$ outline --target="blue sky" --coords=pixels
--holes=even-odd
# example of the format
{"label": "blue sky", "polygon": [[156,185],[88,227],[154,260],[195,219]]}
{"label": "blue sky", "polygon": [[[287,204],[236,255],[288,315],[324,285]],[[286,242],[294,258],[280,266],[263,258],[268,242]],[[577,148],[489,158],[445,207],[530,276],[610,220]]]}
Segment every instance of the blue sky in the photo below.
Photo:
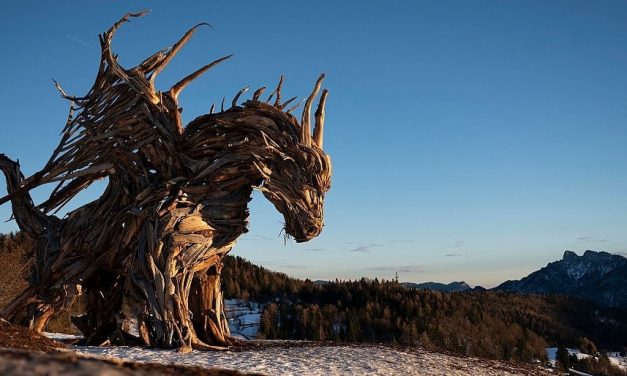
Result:
{"label": "blue sky", "polygon": [[[627,243],[627,3],[620,1],[450,1],[404,2],[397,1],[245,2],[213,1],[84,3],[23,1],[4,4],[0,16],[3,56],[0,60],[0,151],[20,160],[26,175],[41,168],[58,142],[58,135],[67,115],[67,103],[59,97],[50,79],[57,79],[70,94],[86,94],[95,77],[99,56],[97,36],[126,12],[149,8],[152,13],[121,28],[113,45],[123,65],[130,66],[178,39],[189,27],[204,20],[214,27],[201,29],[156,82],[164,89],[196,68],[216,58],[233,53],[234,57],[196,81],[180,96],[186,122],[207,111],[211,103],[235,94],[240,87],[274,85],[280,74],[286,74],[285,95],[306,95],[320,72],[326,72],[329,92],[325,146],[334,163],[333,185],[326,202],[326,227],[319,238],[304,244],[286,243],[278,236],[283,218],[257,193],[251,205],[250,233],[243,237],[232,253],[294,276],[317,279],[371,277],[392,278],[397,270],[402,281],[462,281],[491,287],[504,280],[521,277],[559,257],[566,248],[579,252],[588,249],[625,253]],[[74,207],[98,196],[101,185],[82,195]],[[15,222],[0,223],[0,233],[16,230]],[[0,219],[10,217],[10,205],[0,206]],[[34,192],[35,201],[44,199],[46,188]]]}

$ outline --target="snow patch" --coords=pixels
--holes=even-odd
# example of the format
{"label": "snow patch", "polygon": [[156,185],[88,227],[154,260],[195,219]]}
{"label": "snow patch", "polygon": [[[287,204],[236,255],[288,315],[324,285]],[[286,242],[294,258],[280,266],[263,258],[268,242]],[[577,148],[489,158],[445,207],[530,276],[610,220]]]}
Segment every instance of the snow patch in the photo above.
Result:
{"label": "snow patch", "polygon": [[[627,357],[622,357],[619,352],[610,352],[606,354],[611,364],[617,366],[623,370],[627,370]],[[554,368],[556,360],[557,347],[546,348],[547,353],[547,357],[549,361]],[[575,355],[579,360],[587,358],[592,357],[592,355],[586,354],[577,349],[567,348],[569,355]]]}
{"label": "snow patch", "polygon": [[578,263],[570,265],[569,266],[566,270],[566,271],[570,278],[571,278],[575,281],[579,279],[589,271],[591,265],[588,263]]}
{"label": "snow patch", "polygon": [[624,357],[620,355],[621,354],[617,352],[607,353],[610,363],[618,367],[623,371],[627,371],[627,356]]}
{"label": "snow patch", "polygon": [[78,335],[67,334],[63,333],[59,333],[43,332],[43,335],[53,340],[62,341],[68,341],[75,340],[83,338],[82,336]]}
{"label": "snow patch", "polygon": [[[552,366],[555,366],[558,348],[556,347],[552,347],[550,348],[546,348],[547,356],[548,359]],[[591,355],[583,353],[578,349],[567,348],[567,350],[570,356],[575,355],[579,360],[587,358],[592,357]]]}
{"label": "snow patch", "polygon": [[238,336],[247,339],[252,339],[256,338],[259,330],[261,316],[264,306],[259,303],[241,300],[242,299],[225,299],[225,314],[229,324],[229,328],[233,336]]}

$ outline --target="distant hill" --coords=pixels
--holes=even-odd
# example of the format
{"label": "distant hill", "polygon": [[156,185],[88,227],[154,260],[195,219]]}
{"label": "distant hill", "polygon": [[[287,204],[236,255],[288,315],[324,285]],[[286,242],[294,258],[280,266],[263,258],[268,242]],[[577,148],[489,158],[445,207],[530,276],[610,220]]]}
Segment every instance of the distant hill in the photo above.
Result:
{"label": "distant hill", "polygon": [[332,282],[324,280],[316,280],[312,282],[317,285],[326,285]]}
{"label": "distant hill", "polygon": [[435,282],[416,283],[406,282],[401,283],[402,286],[407,288],[414,289],[424,289],[436,291],[449,292],[460,292],[472,289],[465,281],[461,281],[459,282],[453,282],[446,284]]}
{"label": "distant hill", "polygon": [[581,257],[571,251],[565,251],[562,259],[551,263],[539,270],[519,280],[508,280],[495,288],[493,290],[520,293],[563,294],[591,300],[600,305],[627,309],[627,258],[605,252],[598,252],[587,250]]}

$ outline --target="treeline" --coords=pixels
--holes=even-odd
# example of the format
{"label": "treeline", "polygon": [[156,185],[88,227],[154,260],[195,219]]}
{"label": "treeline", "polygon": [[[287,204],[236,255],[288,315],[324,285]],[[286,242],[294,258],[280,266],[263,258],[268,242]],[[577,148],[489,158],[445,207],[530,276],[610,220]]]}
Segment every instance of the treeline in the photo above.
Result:
{"label": "treeline", "polygon": [[445,350],[461,354],[488,358],[527,361],[546,358],[546,341],[536,333],[517,322],[509,320],[484,308],[485,302],[481,295],[452,294],[425,290],[408,290],[394,282],[383,282],[363,279],[359,281],[333,283],[320,286],[312,284],[305,286],[298,297],[292,302],[285,301],[269,304],[262,315],[261,330],[268,338],[285,338],[398,344],[405,345],[419,345],[428,349]]}
{"label": "treeline", "polygon": [[340,341],[347,342],[380,342],[422,346],[426,348],[445,350],[467,355],[496,359],[528,361],[535,359],[544,359],[547,344],[563,343],[573,347],[584,337],[591,337],[593,342],[614,347],[624,343],[627,333],[624,323],[613,325],[612,320],[624,320],[625,316],[612,315],[606,317],[608,325],[597,324],[596,311],[587,309],[586,303],[562,297],[524,296],[490,292],[445,293],[425,290],[407,290],[394,282],[362,280],[321,285],[306,284],[298,295],[291,299],[269,304],[262,317],[261,330],[268,338],[285,338]]}
{"label": "treeline", "polygon": [[270,271],[260,266],[255,265],[240,257],[228,256],[223,259],[223,266],[221,277],[221,283],[225,298],[237,298],[245,300],[251,300],[259,302],[264,302],[278,298],[289,298],[298,294],[307,282],[292,278],[283,273]]}
{"label": "treeline", "polygon": [[626,345],[627,331],[627,312],[599,307],[590,302],[562,296],[520,295],[487,291],[479,292],[445,293],[426,290],[410,290],[393,281],[365,280],[318,284],[313,282],[293,279],[281,273],[275,273],[256,266],[239,257],[230,257],[225,261],[224,278],[225,297],[244,298],[268,303],[263,313],[260,331],[268,339],[299,339],[415,345],[485,358],[527,361],[546,358],[545,347],[561,344],[577,348],[581,343],[592,342],[601,349],[620,349]]}

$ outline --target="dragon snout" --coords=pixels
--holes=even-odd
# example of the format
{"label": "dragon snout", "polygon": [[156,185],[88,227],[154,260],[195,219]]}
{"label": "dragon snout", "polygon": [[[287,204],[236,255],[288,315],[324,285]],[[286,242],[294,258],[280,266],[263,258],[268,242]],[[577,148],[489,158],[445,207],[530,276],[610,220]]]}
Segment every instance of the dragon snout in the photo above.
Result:
{"label": "dragon snout", "polygon": [[311,223],[309,224],[305,224],[299,234],[299,236],[295,236],[294,238],[297,243],[305,242],[310,240],[314,238],[319,235],[322,229],[322,225]]}

